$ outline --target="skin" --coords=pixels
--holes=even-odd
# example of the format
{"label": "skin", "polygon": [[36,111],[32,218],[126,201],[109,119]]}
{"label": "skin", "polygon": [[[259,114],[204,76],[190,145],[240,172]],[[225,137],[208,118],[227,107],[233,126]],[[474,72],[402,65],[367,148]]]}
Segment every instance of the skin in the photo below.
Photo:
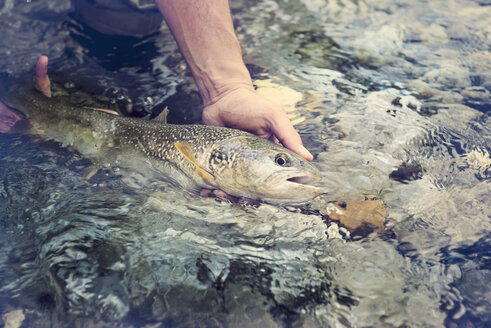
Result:
{"label": "skin", "polygon": [[0,133],[8,133],[12,131],[15,124],[19,121],[23,119],[23,117],[19,114],[14,112],[1,102],[0,103]]}
{"label": "skin", "polygon": [[[37,62],[35,74],[36,88],[42,92],[46,97],[51,97],[50,80],[47,73],[48,58],[45,56],[41,56]],[[23,117],[11,110],[4,104],[0,100],[0,133],[7,133],[11,131],[17,122],[23,119]]]}
{"label": "skin", "polygon": [[48,57],[44,56],[41,56],[38,60],[35,71],[35,79],[36,83],[35,85],[38,90],[42,92],[45,96],[50,97],[51,97],[51,85],[50,80],[48,76]]}

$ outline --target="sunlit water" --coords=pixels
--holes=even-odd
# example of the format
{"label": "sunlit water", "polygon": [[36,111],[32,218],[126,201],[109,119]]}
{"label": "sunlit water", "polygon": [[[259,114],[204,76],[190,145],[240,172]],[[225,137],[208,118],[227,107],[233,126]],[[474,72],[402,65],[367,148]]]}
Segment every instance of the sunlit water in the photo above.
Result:
{"label": "sunlit water", "polygon": [[[323,175],[321,187],[329,193],[298,209],[264,205],[254,208],[193,196],[142,172],[128,171],[110,162],[87,181],[93,163],[76,152],[36,136],[0,134],[0,313],[5,314],[20,308],[26,313],[25,326],[67,326],[74,325],[173,327],[249,327],[404,326],[415,327],[488,327],[491,322],[491,253],[491,189],[491,140],[489,114],[491,107],[491,7],[489,1],[335,1],[313,0],[266,1],[231,1],[236,28],[253,77],[289,87],[302,95],[293,115],[302,121],[296,125]],[[200,115],[196,91],[167,29],[144,40],[100,39],[72,19],[69,1],[22,1],[0,0],[0,76],[20,76],[31,71],[39,54],[48,54],[52,71],[65,79],[65,86],[76,98],[78,89],[95,93],[93,98],[74,99],[82,104],[98,103],[136,116],[149,116],[168,104],[172,121],[197,122]],[[384,201],[395,226],[381,235],[329,238],[327,232],[332,223],[324,213],[329,201],[353,194],[372,194]],[[405,162],[422,168],[418,175],[405,181],[388,177]]]}

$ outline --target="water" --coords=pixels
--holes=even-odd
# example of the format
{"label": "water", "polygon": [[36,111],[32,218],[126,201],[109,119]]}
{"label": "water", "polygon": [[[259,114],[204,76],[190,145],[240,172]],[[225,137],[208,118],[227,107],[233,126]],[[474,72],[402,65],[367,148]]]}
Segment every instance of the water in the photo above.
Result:
{"label": "water", "polygon": [[[491,7],[489,1],[377,1],[266,0],[231,2],[237,32],[254,79],[291,88],[300,98],[291,114],[324,177],[320,185],[329,193],[300,208],[264,205],[254,208],[192,196],[142,172],[128,171],[110,162],[87,181],[93,163],[76,152],[35,136],[0,134],[0,203],[2,228],[0,242],[0,312],[4,315],[21,308],[25,315],[24,326],[67,326],[75,324],[106,327],[273,326],[325,327],[330,326],[489,327],[491,320],[490,260],[491,150],[489,111],[491,107]],[[80,89],[94,93],[93,98],[74,98],[82,104],[97,103],[136,116],[152,116],[168,104],[173,122],[198,122],[200,103],[190,77],[167,29],[144,40],[101,38],[73,20],[68,0],[14,2],[0,1],[0,25],[4,37],[0,40],[0,76],[30,73],[39,54],[49,55],[52,71],[65,79],[70,93]],[[332,221],[334,199],[372,195],[383,202],[392,226],[377,234],[343,230],[343,225]],[[411,174],[393,173],[403,167],[414,168]],[[113,53],[100,45],[114,42]]]}

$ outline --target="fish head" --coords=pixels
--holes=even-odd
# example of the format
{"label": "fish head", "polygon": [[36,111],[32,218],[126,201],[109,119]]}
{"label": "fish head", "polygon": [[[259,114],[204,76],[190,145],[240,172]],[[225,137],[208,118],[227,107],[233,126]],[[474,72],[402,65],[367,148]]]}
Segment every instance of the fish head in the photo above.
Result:
{"label": "fish head", "polygon": [[298,155],[281,146],[264,139],[251,135],[245,135],[228,139],[221,142],[212,149],[209,159],[209,169],[215,178],[216,187],[232,195],[257,199],[274,204],[298,204],[307,202],[320,194],[320,189],[314,185],[321,180],[320,171],[313,165]]}

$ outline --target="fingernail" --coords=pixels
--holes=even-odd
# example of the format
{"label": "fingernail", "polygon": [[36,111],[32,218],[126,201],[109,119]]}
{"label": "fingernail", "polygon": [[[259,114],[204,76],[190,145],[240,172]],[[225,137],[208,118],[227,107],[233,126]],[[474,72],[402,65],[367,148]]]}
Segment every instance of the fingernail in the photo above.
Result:
{"label": "fingernail", "polygon": [[313,156],[306,148],[302,146],[302,155],[301,153],[302,157],[304,157],[308,162],[309,160],[309,162],[313,160]]}

